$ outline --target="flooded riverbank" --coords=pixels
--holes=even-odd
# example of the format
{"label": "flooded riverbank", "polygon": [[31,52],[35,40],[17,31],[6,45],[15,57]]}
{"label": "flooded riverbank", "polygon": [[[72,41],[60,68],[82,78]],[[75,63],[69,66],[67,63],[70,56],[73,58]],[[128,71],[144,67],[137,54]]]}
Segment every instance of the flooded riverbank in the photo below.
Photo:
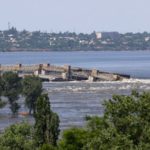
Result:
{"label": "flooded riverbank", "polygon": [[[145,80],[132,79],[128,80],[113,82],[44,82],[43,85],[44,89],[48,92],[50,98],[52,110],[59,114],[60,120],[60,127],[62,130],[70,127],[77,126],[83,126],[85,123],[85,117],[88,115],[102,115],[103,113],[103,104],[102,106],[103,101],[109,99],[114,94],[130,94],[133,89],[135,89],[139,91],[145,91],[143,90],[149,91],[150,89],[150,80]],[[12,118],[11,115],[9,108],[9,105],[2,109],[0,109],[0,131],[11,124],[19,122],[23,120],[26,120],[32,123],[34,122],[33,118],[31,117],[27,117],[19,116],[16,118]],[[28,111],[28,109],[23,105],[24,101],[22,97],[19,101],[22,107],[19,111]]]}

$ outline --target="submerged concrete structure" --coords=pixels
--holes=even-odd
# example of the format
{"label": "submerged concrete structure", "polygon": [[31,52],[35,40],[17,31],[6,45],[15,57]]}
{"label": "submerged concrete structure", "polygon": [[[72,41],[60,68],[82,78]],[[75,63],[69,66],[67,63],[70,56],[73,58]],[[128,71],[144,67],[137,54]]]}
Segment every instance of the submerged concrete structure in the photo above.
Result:
{"label": "submerged concrete structure", "polygon": [[130,76],[128,75],[119,74],[115,73],[104,72],[100,70],[94,69],[88,69],[77,67],[73,67],[69,65],[59,66],[57,66],[49,64],[28,65],[16,64],[18,65],[0,65],[0,73],[2,74],[5,72],[11,71],[16,72],[18,73],[20,77],[28,76],[29,75],[33,75],[38,76],[43,79],[51,81],[74,81],[72,80],[79,81],[83,80],[96,81],[114,81],[121,80],[125,78],[130,78]]}

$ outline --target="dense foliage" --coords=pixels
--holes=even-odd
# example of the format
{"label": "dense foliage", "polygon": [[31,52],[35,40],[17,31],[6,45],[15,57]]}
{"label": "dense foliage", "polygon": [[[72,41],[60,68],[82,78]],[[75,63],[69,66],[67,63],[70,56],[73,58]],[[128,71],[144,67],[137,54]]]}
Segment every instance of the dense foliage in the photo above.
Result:
{"label": "dense foliage", "polygon": [[56,146],[59,133],[59,117],[54,113],[50,110],[50,104],[49,99],[47,94],[40,95],[36,103],[35,118],[35,122],[34,129],[35,127],[34,136],[37,146],[40,146],[44,144],[50,144],[54,146]]}
{"label": "dense foliage", "polygon": [[128,150],[146,150],[150,149],[150,92],[144,92],[140,94],[134,91],[130,96],[120,95],[114,95],[112,99],[105,101],[104,105],[105,109],[104,116],[100,117],[88,117],[88,123],[85,129],[72,129],[65,131],[62,139],[60,142],[60,146],[67,150],[71,148],[73,150]]}
{"label": "dense foliage", "polygon": [[9,105],[10,103],[10,108],[14,116],[15,115],[17,114],[20,107],[18,103],[17,102],[19,98],[19,94],[21,93],[21,79],[19,78],[17,73],[10,72],[6,72],[2,75],[3,89],[3,95],[7,97],[8,99]]}
{"label": "dense foliage", "polygon": [[[1,75],[3,76],[0,76],[0,107],[4,107],[7,102],[10,106],[10,110],[11,109],[13,115],[17,115],[20,107],[19,102],[18,103],[19,96],[24,96],[25,98],[25,105],[28,107],[30,116],[33,111],[34,114],[35,110],[35,106],[37,99],[41,94],[43,90],[42,87],[42,82],[39,77],[33,76],[28,76],[23,79],[20,78],[17,73],[11,72],[6,72]],[[5,100],[5,101],[2,100],[2,96],[8,99],[8,101]]]}
{"label": "dense foliage", "polygon": [[22,92],[25,97],[26,97],[25,102],[26,105],[29,109],[29,114],[33,113],[32,112],[32,110],[34,114],[35,110],[35,105],[38,97],[41,95],[42,91],[42,83],[40,79],[41,78],[39,78],[35,76],[27,76],[23,79],[22,86],[23,86],[23,90]]}
{"label": "dense foliage", "polygon": [[1,76],[0,77],[0,108],[4,107],[6,103],[5,102],[1,100],[1,96],[4,94],[2,94],[4,90],[4,83]]}
{"label": "dense foliage", "polygon": [[11,125],[10,127],[6,129],[4,133],[0,136],[0,150],[30,150],[34,149],[33,143],[32,132],[32,128],[29,124],[25,123],[21,123],[19,124]]}
{"label": "dense foliage", "polygon": [[35,119],[35,124],[33,127],[29,125],[29,124],[25,122],[18,124],[12,125],[5,130],[3,134],[0,135],[0,150],[36,150],[40,149],[43,150],[50,149],[52,150],[52,148],[55,150],[57,145],[57,141],[59,134],[59,119],[58,115],[53,112],[50,107],[50,104],[49,99],[47,94],[42,94],[38,99],[35,106],[36,110],[34,115]]}

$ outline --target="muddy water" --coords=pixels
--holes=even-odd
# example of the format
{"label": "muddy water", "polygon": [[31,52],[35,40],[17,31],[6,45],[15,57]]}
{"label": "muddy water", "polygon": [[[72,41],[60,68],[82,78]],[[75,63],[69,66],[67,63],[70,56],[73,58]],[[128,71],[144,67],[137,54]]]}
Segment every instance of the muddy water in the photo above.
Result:
{"label": "muddy water", "polygon": [[[65,129],[74,126],[82,126],[86,123],[85,120],[85,116],[90,115],[102,115],[103,113],[103,105],[102,107],[103,100],[108,99],[114,94],[130,94],[130,93],[132,89],[136,89],[139,91],[147,90],[148,92],[150,89],[150,80],[137,80],[133,79],[135,80],[129,80],[121,82],[101,82],[97,83],[79,82],[61,82],[53,83],[55,82],[49,83],[43,83],[43,86],[45,90],[49,93],[51,104],[53,111],[57,112],[60,118],[60,127],[61,129]],[[34,122],[33,118],[31,117],[25,117],[19,116],[16,118],[12,118],[10,113],[9,106],[8,104],[5,108],[1,109],[0,110],[0,131],[11,124],[19,122],[23,120],[26,120],[32,123]],[[19,102],[22,107],[19,111],[27,111],[28,109],[24,107],[23,103],[24,101],[22,97],[19,101]]]}

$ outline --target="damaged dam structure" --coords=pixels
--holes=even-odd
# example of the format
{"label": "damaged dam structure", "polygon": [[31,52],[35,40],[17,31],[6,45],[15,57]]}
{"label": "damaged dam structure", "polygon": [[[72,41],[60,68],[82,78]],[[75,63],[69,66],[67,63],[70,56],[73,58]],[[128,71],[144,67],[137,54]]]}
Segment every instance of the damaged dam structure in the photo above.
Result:
{"label": "damaged dam structure", "polygon": [[80,81],[84,80],[95,81],[117,81],[121,80],[125,78],[130,78],[130,76],[128,75],[114,73],[104,72],[100,70],[94,69],[89,69],[78,67],[73,67],[69,65],[59,66],[57,66],[49,64],[28,65],[16,64],[18,65],[0,65],[0,74],[2,74],[5,72],[11,71],[14,72],[18,73],[21,78],[22,76],[22,78],[29,75],[33,75],[38,76],[42,79],[48,81]]}

